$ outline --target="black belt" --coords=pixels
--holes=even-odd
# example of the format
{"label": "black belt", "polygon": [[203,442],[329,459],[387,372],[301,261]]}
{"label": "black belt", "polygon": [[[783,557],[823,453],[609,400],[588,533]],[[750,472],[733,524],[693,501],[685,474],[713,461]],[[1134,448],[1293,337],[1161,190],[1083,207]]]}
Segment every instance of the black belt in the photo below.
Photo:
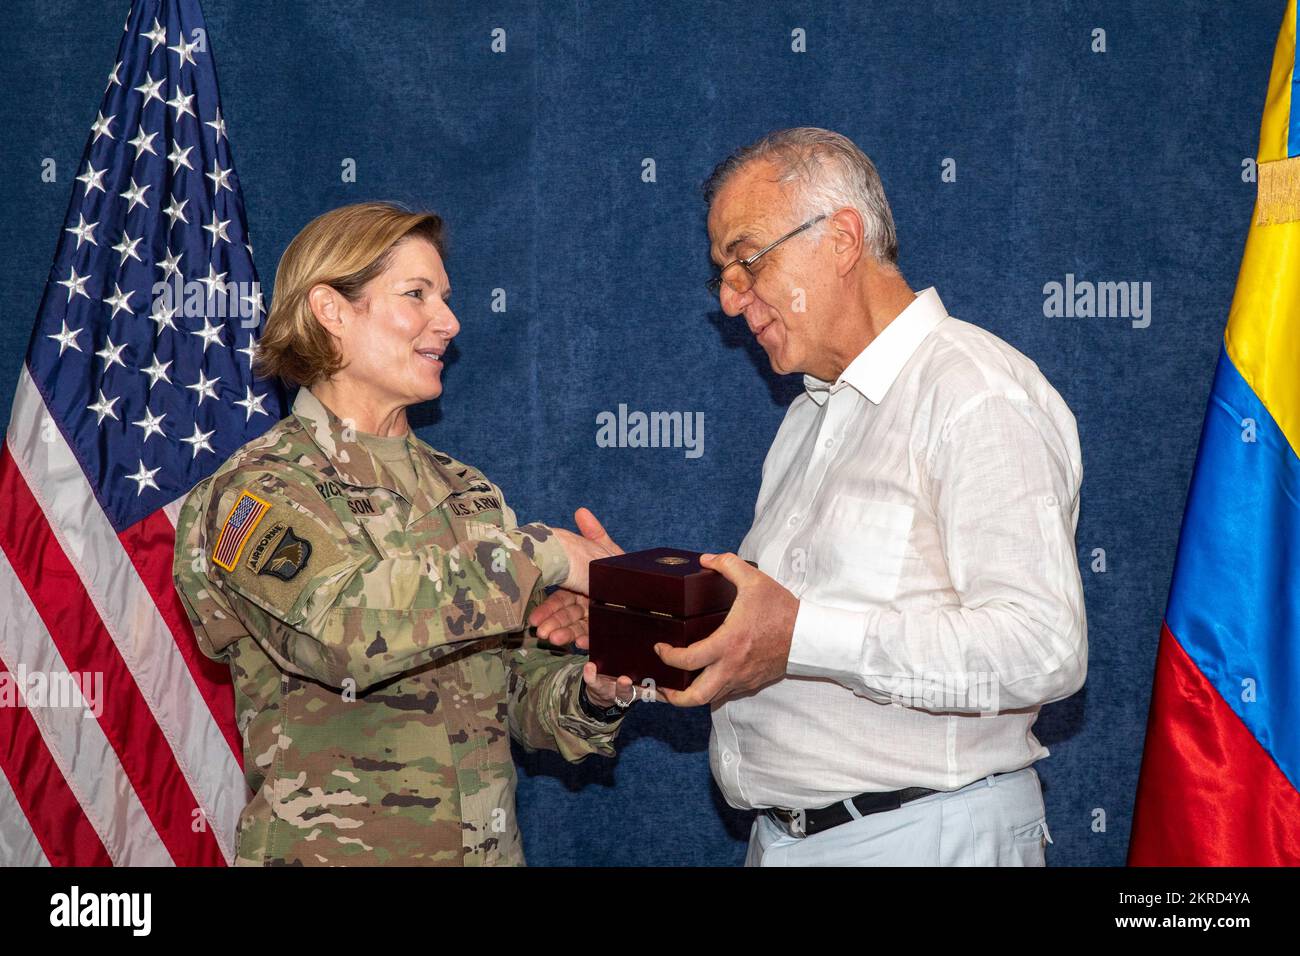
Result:
{"label": "black belt", "polygon": [[[795,836],[809,836],[855,819],[842,801],[826,807],[806,810],[791,810],[783,808],[768,808],[763,811],[782,825]],[[904,803],[941,791],[926,788],[914,787],[888,792],[864,792],[850,799],[861,816],[896,809]]]}

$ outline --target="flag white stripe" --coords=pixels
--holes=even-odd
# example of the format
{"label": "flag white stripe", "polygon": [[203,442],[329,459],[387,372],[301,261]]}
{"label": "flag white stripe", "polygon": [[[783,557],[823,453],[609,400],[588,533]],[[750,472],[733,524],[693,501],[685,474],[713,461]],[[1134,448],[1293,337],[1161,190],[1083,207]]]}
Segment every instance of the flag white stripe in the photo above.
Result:
{"label": "flag white stripe", "polygon": [[[84,709],[67,707],[31,707],[27,710],[77,801],[103,843],[108,854],[116,865],[171,865],[173,861],[133,789],[132,785],[98,721]],[[21,661],[29,675],[37,671],[50,676],[69,672],[50,634],[4,552],[0,550],[0,597],[9,611],[0,630],[0,653],[15,675]]]}
{"label": "flag white stripe", "polygon": [[248,799],[242,771],[195,682],[170,630],[95,497],[81,467],[57,427],[40,427],[50,416],[25,364],[20,375],[7,439],[13,459],[41,507],[68,560],[72,564],[160,728],[227,862],[232,862],[238,819]]}
{"label": "flag white stripe", "polygon": [[50,865],[4,773],[0,771],[0,866],[46,866]]}
{"label": "flag white stripe", "polygon": [[162,509],[168,518],[174,530],[178,521],[183,499],[178,499],[165,505]]}

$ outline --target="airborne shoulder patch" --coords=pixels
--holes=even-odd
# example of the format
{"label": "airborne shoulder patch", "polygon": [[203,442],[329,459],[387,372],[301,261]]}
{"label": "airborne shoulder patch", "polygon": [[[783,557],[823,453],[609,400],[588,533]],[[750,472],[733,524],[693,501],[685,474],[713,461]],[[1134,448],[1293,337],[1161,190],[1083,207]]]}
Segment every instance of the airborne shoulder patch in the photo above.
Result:
{"label": "airborne shoulder patch", "polygon": [[[278,540],[269,551],[265,548],[257,550],[250,556],[249,567],[259,575],[270,575],[287,582],[293,579],[306,565],[312,553],[312,545],[308,540],[295,534],[292,527],[278,523],[264,539],[269,539],[278,534]],[[265,560],[260,560],[265,553]]]}
{"label": "airborne shoulder patch", "polygon": [[271,506],[268,502],[244,490],[235,502],[226,518],[218,535],[212,553],[213,562],[228,572],[233,571],[243,549],[249,538]]}

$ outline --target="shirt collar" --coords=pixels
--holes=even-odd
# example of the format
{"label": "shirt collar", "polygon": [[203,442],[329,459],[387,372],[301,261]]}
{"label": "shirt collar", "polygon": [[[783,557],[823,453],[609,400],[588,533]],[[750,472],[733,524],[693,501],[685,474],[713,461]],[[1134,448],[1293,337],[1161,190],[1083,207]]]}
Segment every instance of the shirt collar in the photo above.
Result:
{"label": "shirt collar", "polygon": [[914,300],[897,316],[853,360],[834,384],[809,375],[804,376],[805,387],[811,399],[819,405],[824,405],[830,394],[847,385],[855,389],[874,404],[879,404],[906,363],[929,334],[948,314],[935,288],[931,286],[915,295]]}
{"label": "shirt collar", "polygon": [[[383,487],[403,495],[400,484],[385,464],[357,439],[355,429],[350,429],[306,386],[299,389],[292,406],[292,412],[304,426],[307,434],[328,460],[342,483],[365,488]],[[408,435],[412,464],[418,480],[418,487],[411,511],[412,521],[433,510],[454,491],[469,489],[469,482],[438,462],[430,448],[410,431]]]}

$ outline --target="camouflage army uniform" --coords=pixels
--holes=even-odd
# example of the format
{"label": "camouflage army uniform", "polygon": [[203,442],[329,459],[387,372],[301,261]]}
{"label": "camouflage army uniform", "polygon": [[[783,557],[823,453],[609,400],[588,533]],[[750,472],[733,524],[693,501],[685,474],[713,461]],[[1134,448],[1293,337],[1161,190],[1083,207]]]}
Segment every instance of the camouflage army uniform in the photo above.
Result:
{"label": "camouflage army uniform", "polygon": [[231,664],[250,800],[240,819],[237,864],[523,864],[514,806],[515,775],[508,733],[527,747],[555,749],[572,762],[593,752],[611,756],[619,722],[603,723],[586,715],[578,700],[584,657],[543,647],[525,629],[526,614],[568,571],[566,554],[544,524],[518,526],[499,489],[478,472],[409,437],[419,489],[409,503],[390,473],[308,389],[303,388],[288,417],[240,450],[187,496],[178,521],[174,574],[203,653]]}

